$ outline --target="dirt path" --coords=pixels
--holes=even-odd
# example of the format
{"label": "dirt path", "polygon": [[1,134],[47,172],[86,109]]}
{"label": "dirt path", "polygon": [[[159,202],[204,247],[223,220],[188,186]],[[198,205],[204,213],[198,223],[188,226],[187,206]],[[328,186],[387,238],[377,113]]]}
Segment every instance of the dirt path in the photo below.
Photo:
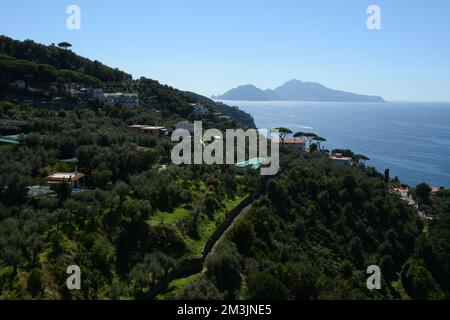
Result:
{"label": "dirt path", "polygon": [[236,217],[231,224],[223,233],[220,237],[214,244],[210,252],[205,258],[206,259],[209,255],[214,253],[219,243],[225,239],[230,231],[235,225],[239,221],[246,215],[251,208],[252,207],[252,203],[251,203],[241,210],[239,214]]}

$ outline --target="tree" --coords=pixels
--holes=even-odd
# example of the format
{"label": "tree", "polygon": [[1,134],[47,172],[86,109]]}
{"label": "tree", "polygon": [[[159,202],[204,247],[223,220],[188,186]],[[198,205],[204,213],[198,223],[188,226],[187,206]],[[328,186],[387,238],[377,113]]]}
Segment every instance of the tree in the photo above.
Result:
{"label": "tree", "polygon": [[324,142],[328,141],[324,138],[320,136],[315,136],[313,139],[314,142],[315,140],[317,144],[320,151],[322,149],[321,147],[321,143]]}
{"label": "tree", "polygon": [[240,288],[241,280],[239,262],[238,258],[239,254],[237,249],[233,242],[223,242],[217,249],[215,253],[209,256],[206,261],[207,275],[209,278],[214,280],[217,285],[217,288],[222,292],[227,292],[227,298],[234,298],[234,291]]}
{"label": "tree", "polygon": [[236,244],[237,247],[242,254],[249,255],[251,254],[254,244],[256,240],[256,234],[254,230],[253,225],[248,221],[241,221],[233,228],[231,237]]}
{"label": "tree", "polygon": [[201,276],[188,284],[177,294],[176,298],[180,300],[221,300],[225,297],[219,291],[212,281],[203,275]]}
{"label": "tree", "polygon": [[384,179],[385,183],[389,183],[390,181],[390,170],[387,168],[384,172]]}
{"label": "tree", "polygon": [[420,203],[426,203],[429,199],[431,191],[431,189],[429,185],[425,183],[422,183],[416,186],[416,195]]}
{"label": "tree", "polygon": [[401,277],[402,284],[405,290],[412,299],[422,300],[425,299],[437,299],[441,298],[443,294],[433,278],[429,270],[424,266],[422,262],[414,258],[409,258],[403,267],[401,273]]}
{"label": "tree", "polygon": [[274,130],[278,130],[278,135],[280,139],[282,144],[284,144],[284,142],[287,136],[293,133],[292,132],[290,129],[282,127],[279,127],[274,129]]}
{"label": "tree", "polygon": [[248,298],[255,300],[283,300],[288,298],[289,293],[287,289],[284,284],[270,274],[268,273],[257,273],[250,276],[248,280]]}
{"label": "tree", "polygon": [[67,52],[68,48],[72,47],[72,44],[71,44],[67,42],[61,42],[57,45],[61,48],[66,50]]}
{"label": "tree", "polygon": [[310,133],[307,132],[303,133],[304,138],[308,141],[309,145],[310,147],[312,142],[317,136],[317,135],[313,133]]}
{"label": "tree", "polygon": [[71,194],[72,192],[72,185],[68,182],[65,180],[64,179],[61,183],[55,184],[52,185],[51,188],[57,195],[60,200],[61,203],[67,200]]}
{"label": "tree", "polygon": [[353,156],[353,158],[356,162],[360,162],[360,161],[364,162],[370,160],[368,157],[362,154],[357,154]]}
{"label": "tree", "polygon": [[304,138],[304,134],[306,133],[300,131],[295,133],[294,134],[294,138]]}
{"label": "tree", "polygon": [[111,181],[113,175],[112,171],[106,168],[98,168],[100,169],[95,169],[92,174],[92,181],[94,186],[101,188],[106,188],[106,187]]}
{"label": "tree", "polygon": [[43,284],[41,274],[42,273],[40,269],[34,268],[31,272],[28,278],[28,287],[33,296],[40,296],[41,292],[42,292]]}
{"label": "tree", "polygon": [[176,266],[175,260],[159,252],[152,254],[148,254],[144,257],[143,261],[139,263],[135,266],[130,274],[130,276],[138,292],[142,292],[144,288],[149,287],[150,289],[154,287],[162,278],[167,276]]}

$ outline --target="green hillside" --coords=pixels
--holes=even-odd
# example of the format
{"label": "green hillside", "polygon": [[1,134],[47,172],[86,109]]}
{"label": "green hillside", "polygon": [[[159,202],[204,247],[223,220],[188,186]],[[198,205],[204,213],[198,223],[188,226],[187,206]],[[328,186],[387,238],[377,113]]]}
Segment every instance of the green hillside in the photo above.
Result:
{"label": "green hillside", "polygon": [[[257,170],[240,169],[230,165],[175,165],[169,161],[174,144],[169,136],[134,132],[128,126],[138,124],[171,128],[180,121],[203,120],[203,128],[245,128],[255,126],[250,115],[193,93],[185,92],[146,78],[133,80],[128,74],[82,57],[66,49],[0,37],[0,217],[0,299],[365,299],[448,299],[450,295],[450,197],[447,189],[432,193],[425,184],[411,191],[420,211],[416,210],[391,191],[402,184],[362,164],[363,156],[351,166],[338,165],[313,142],[309,153],[281,145],[281,167],[278,176],[263,178]],[[73,94],[65,88],[73,82],[81,86],[99,86],[109,93],[118,91],[136,94],[140,101],[134,106],[117,105]],[[82,188],[74,188],[67,181],[47,187],[47,177],[54,172],[84,174]],[[382,290],[368,290],[366,285],[368,265],[379,265],[382,271]],[[82,273],[82,290],[67,290],[67,268],[78,264]],[[194,112],[192,103],[203,103],[209,112],[204,118]],[[27,81],[25,88],[16,88],[10,84],[17,80]]]}

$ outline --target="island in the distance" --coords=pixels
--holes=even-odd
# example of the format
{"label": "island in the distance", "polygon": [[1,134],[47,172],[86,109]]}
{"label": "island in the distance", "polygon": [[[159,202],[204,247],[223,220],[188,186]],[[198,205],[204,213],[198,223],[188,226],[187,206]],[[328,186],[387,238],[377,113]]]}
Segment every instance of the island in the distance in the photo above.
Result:
{"label": "island in the distance", "polygon": [[212,99],[223,100],[259,101],[316,101],[339,102],[386,102],[381,96],[374,96],[358,94],[337,90],[330,89],[318,83],[306,82],[294,79],[273,90],[272,89],[262,90],[251,84],[239,86],[239,87],[232,89],[221,95],[217,96],[212,96]]}

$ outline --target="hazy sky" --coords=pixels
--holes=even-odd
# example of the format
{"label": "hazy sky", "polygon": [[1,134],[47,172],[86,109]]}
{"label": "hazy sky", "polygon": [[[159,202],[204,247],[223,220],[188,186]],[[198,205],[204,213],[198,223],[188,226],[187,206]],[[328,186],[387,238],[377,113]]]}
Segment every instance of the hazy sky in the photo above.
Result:
{"label": "hazy sky", "polygon": [[[293,78],[318,82],[333,88],[367,94],[381,95],[387,100],[450,101],[450,1],[446,0],[308,0],[141,0],[114,1],[98,0],[20,0],[8,1],[2,0],[0,6],[0,33],[20,40],[29,39],[46,44],[70,41],[75,52],[131,73],[135,78],[143,75],[184,90],[190,90],[204,95],[219,94],[237,85],[251,83],[263,89],[275,87]],[[381,8],[382,30],[368,30],[366,26],[367,6],[375,4]],[[66,9],[73,3],[81,8],[81,30],[68,30]]]}

